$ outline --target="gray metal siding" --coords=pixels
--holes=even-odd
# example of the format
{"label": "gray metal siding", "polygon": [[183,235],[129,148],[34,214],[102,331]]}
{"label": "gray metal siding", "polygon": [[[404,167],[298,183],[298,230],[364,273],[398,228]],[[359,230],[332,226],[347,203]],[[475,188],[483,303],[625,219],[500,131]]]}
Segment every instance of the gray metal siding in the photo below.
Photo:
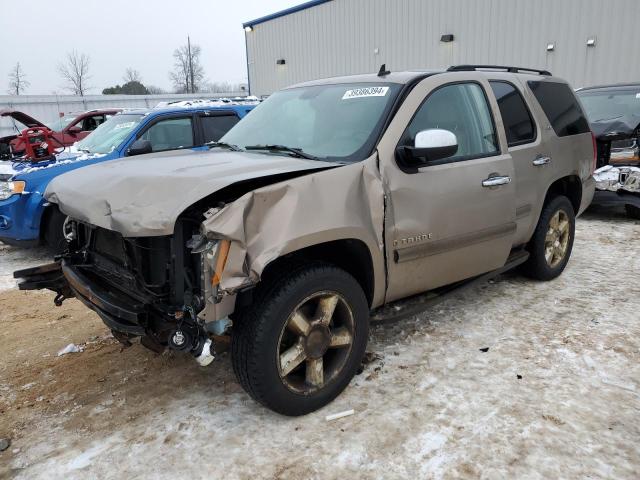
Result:
{"label": "gray metal siding", "polygon": [[[246,33],[251,94],[264,95],[291,84],[323,77],[376,71],[383,62],[392,70],[442,68],[453,64],[474,63],[506,64],[544,69],[568,80],[576,87],[607,83],[640,81],[640,63],[638,59],[640,31],[635,24],[640,16],[640,0],[335,0],[256,25],[254,31]],[[450,43],[440,43],[440,35],[454,33],[455,39]],[[591,35],[597,38],[596,47],[586,47],[586,41]],[[555,52],[546,52],[547,43],[555,43]],[[276,59],[286,60],[286,65],[276,65]]]}

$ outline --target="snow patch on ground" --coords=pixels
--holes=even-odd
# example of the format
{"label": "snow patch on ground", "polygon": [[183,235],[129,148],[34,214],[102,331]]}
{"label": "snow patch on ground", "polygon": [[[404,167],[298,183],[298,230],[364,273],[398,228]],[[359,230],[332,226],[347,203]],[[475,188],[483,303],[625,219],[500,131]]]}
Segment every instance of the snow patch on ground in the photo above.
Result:
{"label": "snow patch on ground", "polygon": [[[54,358],[65,372],[30,387],[29,393],[46,396],[54,382],[65,382],[71,404],[59,411],[53,398],[48,410],[13,439],[19,454],[4,453],[8,470],[15,478],[171,478],[219,476],[230,479],[315,478],[407,479],[474,478],[637,478],[640,462],[637,447],[639,438],[640,340],[640,285],[640,223],[619,216],[589,215],[578,221],[574,253],[565,273],[553,282],[534,282],[515,274],[504,275],[402,322],[372,327],[368,350],[371,360],[332,405],[304,417],[286,418],[255,404],[234,381],[228,354],[221,354],[212,366],[201,370],[191,359],[176,355],[157,355],[137,345],[123,352],[101,348],[95,370],[80,360],[92,354],[88,347],[83,353]],[[354,408],[355,415],[327,423],[326,415]],[[109,388],[99,390],[100,376],[109,376]],[[82,389],[73,382],[90,378]],[[92,387],[94,396],[81,396]]]}

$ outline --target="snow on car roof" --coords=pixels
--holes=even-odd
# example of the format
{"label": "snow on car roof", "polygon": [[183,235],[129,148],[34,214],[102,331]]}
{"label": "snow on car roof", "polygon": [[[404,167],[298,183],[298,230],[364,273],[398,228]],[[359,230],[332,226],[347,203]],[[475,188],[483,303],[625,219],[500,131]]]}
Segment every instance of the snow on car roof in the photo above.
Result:
{"label": "snow on car roof", "polygon": [[151,108],[127,108],[118,114],[138,114],[147,115],[153,112],[166,111],[174,111],[184,109],[215,108],[241,107],[244,106],[254,106],[259,104],[261,100],[253,96],[247,97],[222,98],[218,99],[202,99],[186,100],[170,102],[160,102],[155,106]]}

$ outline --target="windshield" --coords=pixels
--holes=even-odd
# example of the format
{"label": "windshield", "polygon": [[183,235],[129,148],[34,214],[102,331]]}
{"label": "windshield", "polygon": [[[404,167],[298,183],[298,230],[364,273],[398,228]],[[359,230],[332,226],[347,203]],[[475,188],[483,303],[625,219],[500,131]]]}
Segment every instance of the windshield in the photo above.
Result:
{"label": "windshield", "polygon": [[70,115],[72,116],[63,116],[52,122],[47,124],[50,129],[57,132],[61,131],[74,120],[77,116]]}
{"label": "windshield", "polygon": [[[299,149],[306,154],[323,159],[342,161],[362,161],[370,152],[387,115],[402,85],[376,83],[371,84],[344,84],[322,85],[283,90],[273,94],[222,137],[221,141],[241,148],[273,145]],[[287,153],[279,150],[280,155]]]}
{"label": "windshield", "polygon": [[128,136],[137,125],[141,122],[143,115],[137,114],[120,114],[112,117],[98,127],[89,135],[82,140],[76,143],[76,149],[90,153],[108,154],[119,146]]}
{"label": "windshield", "polygon": [[585,109],[588,118],[590,122],[595,122],[611,120],[624,116],[628,117],[633,116],[640,117],[640,88],[637,90],[624,90],[586,91],[577,93]]}

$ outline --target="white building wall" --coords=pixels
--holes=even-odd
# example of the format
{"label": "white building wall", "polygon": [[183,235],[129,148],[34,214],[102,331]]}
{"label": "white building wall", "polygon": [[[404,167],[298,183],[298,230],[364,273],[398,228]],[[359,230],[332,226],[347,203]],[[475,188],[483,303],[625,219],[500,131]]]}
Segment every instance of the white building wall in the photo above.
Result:
{"label": "white building wall", "polygon": [[[503,64],[546,69],[570,81],[574,87],[640,80],[640,29],[636,26],[640,13],[640,0],[334,0],[256,25],[246,35],[251,94],[264,95],[294,83],[324,77],[377,71],[383,62],[392,70],[444,68],[454,64],[472,63]],[[440,36],[450,33],[456,37],[452,43],[440,43]],[[596,47],[587,47],[586,42],[589,37],[596,37]],[[555,51],[547,52],[547,43],[555,43]],[[276,65],[277,59],[285,59],[285,65]]]}

